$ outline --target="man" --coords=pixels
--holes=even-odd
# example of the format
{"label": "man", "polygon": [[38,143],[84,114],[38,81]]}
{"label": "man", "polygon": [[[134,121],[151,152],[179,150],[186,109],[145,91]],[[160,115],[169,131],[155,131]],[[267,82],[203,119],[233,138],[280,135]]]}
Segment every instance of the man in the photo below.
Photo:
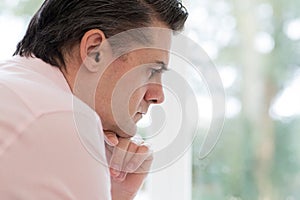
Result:
{"label": "man", "polygon": [[[18,45],[14,58],[0,65],[0,140],[0,199],[103,199],[126,200],[133,199],[144,180],[152,162],[151,152],[147,146],[129,139],[136,134],[136,124],[147,111],[150,105],[162,103],[164,98],[161,82],[161,72],[165,70],[168,63],[171,37],[164,29],[178,31],[182,29],[188,13],[179,1],[172,0],[46,0],[31,20],[25,36]],[[140,28],[155,27],[149,31]],[[145,48],[148,44],[153,48]]]}

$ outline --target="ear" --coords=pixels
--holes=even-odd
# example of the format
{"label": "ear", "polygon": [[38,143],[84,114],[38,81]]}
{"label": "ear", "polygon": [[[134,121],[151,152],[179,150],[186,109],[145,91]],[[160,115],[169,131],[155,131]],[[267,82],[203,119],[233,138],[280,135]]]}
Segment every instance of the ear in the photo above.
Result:
{"label": "ear", "polygon": [[99,60],[101,59],[101,55],[100,48],[101,44],[106,40],[106,38],[104,34],[101,30],[97,29],[92,29],[85,33],[81,40],[80,45],[80,53],[81,59],[84,65],[89,71],[94,72],[98,71]]}

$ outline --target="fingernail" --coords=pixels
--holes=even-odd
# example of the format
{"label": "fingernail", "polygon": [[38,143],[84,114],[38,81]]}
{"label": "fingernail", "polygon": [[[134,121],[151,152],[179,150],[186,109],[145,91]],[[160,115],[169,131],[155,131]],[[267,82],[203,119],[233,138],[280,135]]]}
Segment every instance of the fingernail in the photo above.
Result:
{"label": "fingernail", "polygon": [[111,137],[113,138],[109,141],[111,142],[113,146],[117,145],[119,141],[114,137]]}
{"label": "fingernail", "polygon": [[118,171],[119,167],[118,165],[113,165],[110,169],[112,175],[116,177],[120,175],[120,171],[119,170]]}
{"label": "fingernail", "polygon": [[114,137],[110,137],[110,139],[108,136],[106,141],[108,145],[112,146],[116,146],[118,144],[118,140]]}
{"label": "fingernail", "polygon": [[115,178],[116,181],[121,182],[125,180],[126,174],[125,172],[121,172],[119,176]]}

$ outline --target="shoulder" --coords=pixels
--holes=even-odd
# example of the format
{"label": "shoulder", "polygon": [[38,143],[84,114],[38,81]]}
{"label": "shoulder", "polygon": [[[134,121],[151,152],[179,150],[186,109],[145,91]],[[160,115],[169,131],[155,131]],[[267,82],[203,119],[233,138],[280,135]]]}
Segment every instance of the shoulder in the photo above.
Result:
{"label": "shoulder", "polygon": [[[61,110],[66,111],[72,109],[72,99],[73,97],[72,92],[66,89],[66,82],[61,72],[53,67],[37,59],[15,58],[4,63],[0,64],[0,85],[2,86],[2,90],[8,90],[21,100],[26,107],[36,116],[40,115],[46,112],[53,112]],[[5,100],[9,101],[11,97],[1,95]]]}
{"label": "shoulder", "polygon": [[[37,58],[29,58],[17,57],[5,62],[0,63],[0,95],[3,106],[0,111],[7,109],[7,112],[16,111],[14,112],[23,111],[29,113],[35,117],[38,117],[46,113],[65,112],[70,112],[75,111],[80,113],[83,109],[85,114],[91,115],[92,117],[96,117],[95,112],[84,103],[73,95],[63,75],[59,69],[48,64]],[[19,103],[11,103],[15,101]]]}
{"label": "shoulder", "polygon": [[[110,192],[109,179],[109,174],[106,163],[103,134],[100,119],[92,109],[76,97],[63,86],[63,78],[57,71],[50,68],[40,70],[35,68],[39,63],[45,67],[43,63],[37,62],[30,66],[31,62],[25,61],[26,66],[22,63],[12,61],[0,65],[0,150],[1,162],[0,171],[9,169],[18,172],[12,175],[1,174],[0,186],[13,193],[16,189],[16,184],[22,181],[27,183],[18,189],[30,190],[25,186],[32,184],[32,181],[37,181],[40,186],[47,185],[47,188],[39,193],[48,196],[47,190],[57,191],[61,194],[71,194],[81,199],[97,199],[99,194],[101,194],[109,199]],[[34,196],[36,191],[30,191],[29,195]],[[65,186],[62,192],[61,183]],[[9,180],[10,185],[4,180]],[[84,176],[78,176],[78,174],[84,174]],[[51,180],[47,179],[52,176]]]}
{"label": "shoulder", "polygon": [[[0,65],[0,97],[1,101],[0,108],[0,132],[4,127],[8,127],[17,134],[21,134],[25,130],[29,128],[35,128],[41,132],[46,133],[54,129],[57,131],[68,131],[77,135],[86,131],[90,132],[85,140],[90,142],[92,137],[97,137],[102,136],[102,127],[99,116],[87,105],[79,99],[74,96],[68,87],[65,79],[60,71],[45,63],[40,60],[20,58],[14,59]],[[98,138],[94,141],[103,141],[103,138]]]}

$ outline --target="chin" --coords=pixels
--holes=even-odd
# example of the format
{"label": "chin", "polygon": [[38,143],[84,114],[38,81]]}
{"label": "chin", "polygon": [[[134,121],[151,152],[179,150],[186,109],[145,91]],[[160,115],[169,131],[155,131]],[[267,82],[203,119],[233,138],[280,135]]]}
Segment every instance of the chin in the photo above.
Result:
{"label": "chin", "polygon": [[126,138],[130,138],[136,135],[137,131],[137,127],[136,124],[131,124],[131,126],[128,126],[128,123],[126,127],[125,125],[122,130],[119,126],[117,129],[119,130],[115,131],[118,136],[121,137]]}
{"label": "chin", "polygon": [[118,135],[117,133],[118,137],[125,138],[130,138],[134,136],[135,135],[131,135],[124,133],[118,133]]}

